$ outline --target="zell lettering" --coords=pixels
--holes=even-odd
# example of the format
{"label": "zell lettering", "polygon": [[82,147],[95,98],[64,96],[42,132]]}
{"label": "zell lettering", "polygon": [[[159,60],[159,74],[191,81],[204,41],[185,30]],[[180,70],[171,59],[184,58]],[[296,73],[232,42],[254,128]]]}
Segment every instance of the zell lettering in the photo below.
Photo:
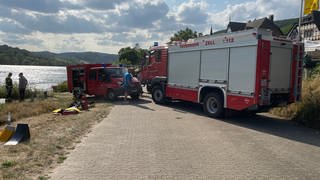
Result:
{"label": "zell lettering", "polygon": [[214,40],[207,40],[209,41],[205,41],[205,46],[212,45],[216,44],[215,43]]}

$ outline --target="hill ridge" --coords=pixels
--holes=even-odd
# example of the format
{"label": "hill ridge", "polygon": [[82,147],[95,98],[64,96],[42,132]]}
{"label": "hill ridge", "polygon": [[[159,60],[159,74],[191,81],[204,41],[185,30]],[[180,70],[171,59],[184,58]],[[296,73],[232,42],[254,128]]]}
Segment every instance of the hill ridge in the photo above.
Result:
{"label": "hill ridge", "polygon": [[36,65],[59,66],[64,66],[73,64],[86,63],[112,63],[118,59],[118,55],[91,51],[79,52],[72,52],[56,53],[48,51],[33,52],[23,49],[16,47],[11,47],[7,45],[0,45],[0,64],[5,65]]}

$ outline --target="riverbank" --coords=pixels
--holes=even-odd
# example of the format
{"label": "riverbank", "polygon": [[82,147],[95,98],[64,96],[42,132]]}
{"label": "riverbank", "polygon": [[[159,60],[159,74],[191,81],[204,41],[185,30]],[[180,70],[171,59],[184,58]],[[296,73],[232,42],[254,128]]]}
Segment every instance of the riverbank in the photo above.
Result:
{"label": "riverbank", "polygon": [[[19,106],[23,107],[23,110],[19,108],[11,109],[12,111],[13,124],[22,123],[26,123],[29,125],[30,129],[31,138],[29,142],[19,144],[15,146],[8,146],[0,145],[0,179],[49,179],[46,175],[50,170],[65,160],[67,153],[75,147],[76,143],[80,142],[82,137],[89,132],[92,126],[100,121],[108,115],[111,105],[103,101],[95,103],[95,106],[88,111],[83,111],[75,115],[62,116],[51,113],[52,108],[56,108],[56,106],[60,106],[60,108],[66,108],[68,104],[72,102],[72,97],[71,93],[60,93],[46,99],[39,99],[32,102],[27,101],[22,103],[14,102],[7,106]],[[29,112],[34,112],[28,117],[19,117],[15,115],[18,111]],[[5,115],[8,107],[1,105],[0,111]],[[34,109],[41,109],[40,106],[44,106],[47,111],[34,111]],[[7,116],[1,116],[2,120]],[[52,105],[50,107],[43,104]],[[5,126],[1,125],[1,129]]]}

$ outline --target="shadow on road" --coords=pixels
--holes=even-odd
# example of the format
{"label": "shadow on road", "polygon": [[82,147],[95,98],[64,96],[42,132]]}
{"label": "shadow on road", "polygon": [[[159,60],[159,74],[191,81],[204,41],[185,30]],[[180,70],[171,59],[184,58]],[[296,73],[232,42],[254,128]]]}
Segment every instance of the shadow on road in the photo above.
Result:
{"label": "shadow on road", "polygon": [[141,98],[137,100],[133,100],[129,98],[128,99],[127,101],[124,101],[124,97],[120,97],[116,100],[118,101],[114,101],[114,104],[119,105],[131,105],[136,107],[141,108],[152,111],[156,111],[155,110],[147,106],[146,104],[152,103],[152,100],[150,100],[146,98]]}
{"label": "shadow on road", "polygon": [[[280,118],[266,116],[266,114],[246,115],[242,112],[230,112],[230,114],[227,114],[227,117],[223,119],[215,119],[221,121],[242,127],[269,134],[292,140],[299,142],[317,146],[320,147],[320,132],[316,130],[304,127],[292,121],[280,119]],[[172,102],[165,106],[170,107],[175,111],[186,113],[191,113],[196,114],[201,116],[205,116],[201,105],[187,102]]]}
{"label": "shadow on road", "polygon": [[148,110],[155,111],[155,110],[143,104],[153,103],[152,102],[152,100],[150,100],[147,98],[141,98],[137,100],[133,100],[130,98],[129,97],[127,102],[124,101],[124,97],[121,96],[119,97],[114,101],[109,101],[102,97],[97,97],[91,96],[93,97],[89,97],[88,100],[89,102],[100,103],[109,103],[117,105],[131,105]]}

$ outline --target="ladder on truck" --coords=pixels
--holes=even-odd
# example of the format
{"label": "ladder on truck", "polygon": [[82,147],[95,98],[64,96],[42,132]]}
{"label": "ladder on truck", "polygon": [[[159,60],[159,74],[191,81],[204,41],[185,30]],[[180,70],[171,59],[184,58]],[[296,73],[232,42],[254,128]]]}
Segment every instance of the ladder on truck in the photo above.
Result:
{"label": "ladder on truck", "polygon": [[302,44],[298,44],[298,52],[296,58],[296,64],[295,71],[296,69],[295,76],[295,84],[296,84],[294,89],[294,93],[295,101],[300,101],[302,97],[301,96],[302,83],[303,75],[303,58],[304,46]]}

